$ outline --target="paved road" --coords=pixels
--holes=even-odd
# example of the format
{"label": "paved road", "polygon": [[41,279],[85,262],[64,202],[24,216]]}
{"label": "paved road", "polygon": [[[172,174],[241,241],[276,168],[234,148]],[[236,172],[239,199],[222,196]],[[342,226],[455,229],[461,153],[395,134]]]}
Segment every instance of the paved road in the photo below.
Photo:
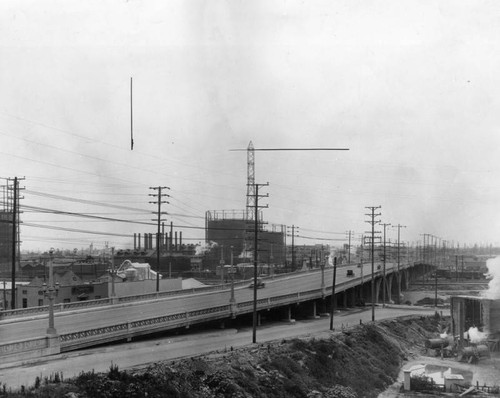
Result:
{"label": "paved road", "polygon": [[[159,299],[154,301],[134,302],[119,305],[87,308],[69,312],[56,313],[55,320],[55,325],[58,332],[60,334],[113,325],[129,321],[133,321],[182,312],[198,310],[229,304],[230,296],[230,289],[223,291],[217,291]],[[315,272],[291,274],[285,277],[277,277],[273,279],[266,279],[266,288],[258,290],[258,298],[267,298],[273,296],[291,294],[320,288],[322,280],[321,271]],[[48,325],[47,314],[40,316],[23,318],[23,322],[0,321],[0,336],[2,342],[30,339],[44,336]],[[362,270],[355,266],[340,266],[337,270],[336,285],[352,279],[346,276],[346,269],[353,269],[356,279],[362,275],[366,283],[369,279],[371,264],[365,264]],[[253,290],[246,287],[239,287],[234,290],[237,303],[253,300]],[[332,268],[327,268],[324,273],[324,281],[326,286],[331,285],[333,274]],[[392,268],[392,265],[388,265],[388,270]]]}
{"label": "paved road", "polygon": [[[48,376],[56,372],[63,372],[65,378],[76,376],[82,371],[89,371],[93,369],[97,372],[107,371],[112,363],[118,365],[121,370],[163,360],[170,360],[182,357],[197,355],[216,350],[222,350],[250,345],[252,340],[252,328],[246,328],[239,330],[231,329],[213,331],[140,342],[136,342],[101,348],[92,349],[55,356],[33,364],[12,364],[7,367],[0,365],[0,383],[6,383],[8,387],[15,389],[23,385],[30,385],[34,384],[36,376]],[[302,335],[309,335],[317,333],[329,333],[330,318],[323,318],[315,320],[298,321],[294,324],[282,323],[267,324],[257,329],[257,342],[262,343],[268,341]],[[371,308],[336,312],[334,319],[334,328],[339,329],[343,325],[349,325],[358,324],[361,320],[368,323],[371,319]],[[418,314],[429,315],[435,313],[432,308],[393,306],[389,308],[376,307],[376,320],[412,314]]]}

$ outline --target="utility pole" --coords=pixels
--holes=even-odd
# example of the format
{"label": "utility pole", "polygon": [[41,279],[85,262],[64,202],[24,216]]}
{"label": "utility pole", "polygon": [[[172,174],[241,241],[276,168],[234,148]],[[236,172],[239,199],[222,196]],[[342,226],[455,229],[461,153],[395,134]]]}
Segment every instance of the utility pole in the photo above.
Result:
{"label": "utility pole", "polygon": [[156,241],[157,263],[156,288],[156,292],[159,292],[160,260],[161,238],[160,240],[161,232],[161,220],[162,222],[161,215],[164,214],[168,214],[165,212],[161,213],[161,203],[170,203],[167,201],[161,200],[165,197],[171,196],[162,192],[163,189],[171,189],[168,187],[159,186],[157,187],[151,187],[149,188],[159,193],[155,194],[148,194],[150,196],[158,198],[157,201],[151,201],[148,203],[156,204],[158,205],[157,216],[157,237]]}
{"label": "utility pole", "polygon": [[252,343],[256,343],[257,312],[257,298],[258,260],[258,241],[259,221],[258,212],[259,208],[267,208],[268,205],[263,206],[259,206],[258,203],[260,197],[268,197],[268,194],[264,195],[259,195],[259,187],[268,186],[269,182],[265,184],[254,184],[255,191],[254,210],[254,272],[253,295],[253,322]]}
{"label": "utility pole", "polygon": [[291,270],[292,272],[296,270],[295,266],[296,259],[295,252],[295,246],[294,239],[297,232],[297,237],[298,235],[298,231],[299,227],[292,225],[291,229],[292,231],[291,235],[292,237],[292,243],[291,241],[292,247],[292,257]]}
{"label": "utility pole", "polygon": [[371,287],[372,317],[372,321],[375,321],[375,293],[374,272],[374,254],[375,232],[375,224],[381,223],[379,222],[381,221],[374,219],[382,214],[380,213],[375,213],[375,210],[381,208],[381,206],[373,206],[371,207],[364,207],[370,210],[370,214],[365,214],[370,217],[370,220],[366,221],[367,223],[371,224]]}
{"label": "utility pole", "polygon": [[391,226],[391,224],[389,223],[381,223],[384,229],[383,242],[383,307],[385,307],[386,301],[386,227]]}
{"label": "utility pole", "polygon": [[24,178],[13,177],[15,178],[13,180],[9,178],[7,182],[13,181],[13,188],[7,187],[13,190],[12,220],[12,239],[11,254],[12,258],[11,275],[11,309],[16,309],[16,271],[18,263],[19,241],[19,234],[18,227],[19,221],[18,217],[19,213],[18,205],[19,199],[23,199],[19,195],[19,180],[23,180]]}
{"label": "utility pole", "polygon": [[398,298],[397,296],[398,304],[400,301],[401,293],[401,289],[400,276],[399,278],[400,272],[400,232],[401,228],[406,228],[406,226],[398,224],[393,228],[397,228],[398,232],[397,251],[397,286]]}
{"label": "utility pole", "polygon": [[350,265],[351,259],[351,235],[354,231],[349,230],[348,233],[348,265]]}
{"label": "utility pole", "polygon": [[426,262],[427,264],[427,240],[428,234],[424,234],[426,233],[422,234],[423,238],[422,255],[422,259],[424,264],[427,265]]}
{"label": "utility pole", "polygon": [[435,293],[435,309],[437,312],[438,297],[437,272],[439,267],[437,259],[437,242],[439,238],[435,236],[433,236],[434,240],[435,262],[436,269],[435,267],[434,273]]}
{"label": "utility pole", "polygon": [[44,282],[43,284],[44,295],[48,298],[49,302],[49,325],[47,329],[47,335],[56,335],[57,333],[54,324],[54,301],[59,289],[59,284],[54,285],[53,274],[53,261],[54,247],[49,250],[50,261],[49,264],[49,282],[48,287]]}
{"label": "utility pole", "polygon": [[393,226],[398,229],[398,234],[397,253],[397,271],[399,274],[400,270],[400,232],[401,228],[406,228],[406,226],[398,224],[399,225]]}
{"label": "utility pole", "polygon": [[336,275],[337,261],[337,257],[334,257],[333,262],[333,272],[332,291],[331,302],[330,323],[330,330],[334,331],[333,330],[333,324],[335,305],[335,295]]}
{"label": "utility pole", "polygon": [[443,268],[446,269],[446,248],[447,240],[442,240],[442,244],[443,252],[442,256],[443,260],[442,259]]}

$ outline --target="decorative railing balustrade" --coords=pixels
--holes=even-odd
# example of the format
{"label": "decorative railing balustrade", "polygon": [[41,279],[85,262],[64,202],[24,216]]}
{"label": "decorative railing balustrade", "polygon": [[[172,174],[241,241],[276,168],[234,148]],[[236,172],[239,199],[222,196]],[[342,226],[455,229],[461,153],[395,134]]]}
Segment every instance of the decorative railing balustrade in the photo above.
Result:
{"label": "decorative railing balustrade", "polygon": [[61,351],[68,351],[92,345],[129,338],[158,331],[171,329],[191,325],[189,324],[205,321],[208,315],[212,318],[227,318],[230,314],[230,305],[219,306],[167,315],[132,321],[123,322],[118,324],[75,332],[62,334],[60,335]]}

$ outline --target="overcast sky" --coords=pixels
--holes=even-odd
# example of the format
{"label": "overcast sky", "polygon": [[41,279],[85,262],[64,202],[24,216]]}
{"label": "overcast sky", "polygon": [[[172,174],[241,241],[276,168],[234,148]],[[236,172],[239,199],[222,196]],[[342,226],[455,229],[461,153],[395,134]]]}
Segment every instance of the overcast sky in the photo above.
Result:
{"label": "overcast sky", "polygon": [[[262,192],[270,195],[260,203],[270,206],[263,213],[270,223],[299,226],[299,235],[310,238],[343,239],[349,229],[360,235],[369,229],[366,206],[380,206],[381,222],[405,225],[400,239],[415,243],[427,232],[450,242],[486,244],[500,242],[500,134],[500,81],[500,5],[497,1],[299,0],[222,1],[5,0],[0,3],[0,177],[25,177],[22,205],[127,220],[152,222],[151,186],[170,186],[167,222],[172,221],[192,243],[202,242],[205,210],[244,209],[246,202],[247,153],[229,150],[247,147],[251,140],[256,148],[297,147],[343,147],[351,150],[339,152],[256,152],[255,182],[269,184]],[[130,247],[133,232],[155,232],[156,226],[48,214],[26,207],[22,216],[23,249],[103,246]],[[134,150],[130,150],[130,77],[134,87]],[[388,238],[397,239],[397,230],[389,229]],[[312,244],[317,240],[303,238],[299,243]],[[338,240],[316,242],[338,244]]]}

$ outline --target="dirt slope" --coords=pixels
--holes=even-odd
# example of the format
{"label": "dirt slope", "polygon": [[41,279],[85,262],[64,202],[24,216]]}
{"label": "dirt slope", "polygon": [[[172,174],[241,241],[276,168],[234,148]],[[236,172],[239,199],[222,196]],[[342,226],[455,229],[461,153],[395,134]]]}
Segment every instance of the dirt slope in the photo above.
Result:
{"label": "dirt slope", "polygon": [[37,380],[36,385],[18,393],[0,392],[0,396],[65,397],[177,397],[181,398],[202,397],[351,397],[375,397],[395,381],[403,361],[410,359],[423,348],[425,339],[444,329],[447,320],[436,317],[421,317],[417,316],[360,325],[334,333],[326,332],[313,338],[278,341],[243,349],[214,352],[209,355],[173,362],[156,363],[142,369],[124,372],[113,366],[105,375],[92,372],[83,373],[75,379],[63,381],[61,375],[53,375],[52,380]]}

